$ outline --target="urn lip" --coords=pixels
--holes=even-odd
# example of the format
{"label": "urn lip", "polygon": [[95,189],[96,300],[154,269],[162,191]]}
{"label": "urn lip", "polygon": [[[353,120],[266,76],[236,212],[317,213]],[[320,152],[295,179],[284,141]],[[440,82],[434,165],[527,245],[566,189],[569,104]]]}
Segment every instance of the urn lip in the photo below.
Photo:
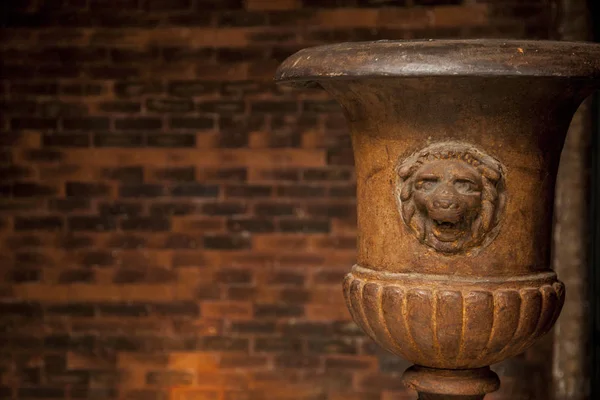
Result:
{"label": "urn lip", "polygon": [[278,69],[275,75],[275,81],[303,87],[319,86],[317,82],[342,79],[408,77],[460,76],[499,77],[535,77],[560,78],[600,79],[600,44],[585,42],[574,42],[486,39],[462,40],[432,40],[427,40],[352,42],[340,43],[303,49],[286,59]]}

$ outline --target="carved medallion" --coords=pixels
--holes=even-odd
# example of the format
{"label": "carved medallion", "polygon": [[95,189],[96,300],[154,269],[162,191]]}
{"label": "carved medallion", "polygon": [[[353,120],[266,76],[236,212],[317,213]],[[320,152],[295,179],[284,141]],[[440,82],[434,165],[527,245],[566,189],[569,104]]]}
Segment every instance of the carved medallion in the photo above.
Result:
{"label": "carved medallion", "polygon": [[422,243],[440,252],[452,254],[463,252],[489,244],[496,236],[505,202],[504,170],[500,162],[471,145],[457,142],[435,143],[415,153],[401,162],[397,170],[398,174],[397,196],[403,221]]}

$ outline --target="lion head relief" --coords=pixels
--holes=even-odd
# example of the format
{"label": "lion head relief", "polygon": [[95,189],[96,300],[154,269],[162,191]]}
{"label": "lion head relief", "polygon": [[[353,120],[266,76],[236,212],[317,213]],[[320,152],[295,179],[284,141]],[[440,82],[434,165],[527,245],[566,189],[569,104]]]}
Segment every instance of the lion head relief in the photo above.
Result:
{"label": "lion head relief", "polygon": [[398,187],[397,196],[403,221],[414,233],[421,242],[440,252],[452,254],[488,244],[495,236],[505,201],[504,184],[504,169],[497,160],[468,144],[449,142],[435,144],[421,150],[404,160],[398,167]]}

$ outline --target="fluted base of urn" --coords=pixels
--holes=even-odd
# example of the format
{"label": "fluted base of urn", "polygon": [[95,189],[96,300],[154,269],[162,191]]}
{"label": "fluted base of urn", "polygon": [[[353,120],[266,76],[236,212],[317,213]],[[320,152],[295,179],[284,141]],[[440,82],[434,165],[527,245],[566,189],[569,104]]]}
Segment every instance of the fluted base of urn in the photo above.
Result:
{"label": "fluted base of urn", "polygon": [[542,272],[523,276],[501,277],[466,277],[443,275],[427,275],[415,273],[388,273],[355,266],[344,282],[344,292],[348,307],[355,321],[370,337],[387,350],[420,366],[439,369],[473,369],[486,367],[523,352],[554,325],[564,302],[564,286],[552,271]]}
{"label": "fluted base of urn", "polygon": [[417,366],[413,366],[406,370],[402,378],[406,386],[416,390],[419,394],[419,400],[482,400],[486,394],[498,390],[500,383],[498,376],[487,367],[483,368],[463,370],[456,370],[434,369]]}

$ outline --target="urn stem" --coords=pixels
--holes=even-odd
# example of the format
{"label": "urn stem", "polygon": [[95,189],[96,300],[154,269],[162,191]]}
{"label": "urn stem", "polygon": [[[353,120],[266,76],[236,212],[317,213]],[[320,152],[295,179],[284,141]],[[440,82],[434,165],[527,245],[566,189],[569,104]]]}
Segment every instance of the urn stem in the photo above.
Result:
{"label": "urn stem", "polygon": [[486,394],[495,391],[499,388],[500,382],[498,376],[488,367],[474,369],[460,370],[437,369],[418,366],[415,365],[406,370],[402,378],[406,386],[413,388],[419,393],[419,400],[483,400]]}
{"label": "urn stem", "polygon": [[418,399],[419,400],[482,400],[484,399],[484,395],[478,396],[464,396],[444,395],[434,394],[420,393]]}

